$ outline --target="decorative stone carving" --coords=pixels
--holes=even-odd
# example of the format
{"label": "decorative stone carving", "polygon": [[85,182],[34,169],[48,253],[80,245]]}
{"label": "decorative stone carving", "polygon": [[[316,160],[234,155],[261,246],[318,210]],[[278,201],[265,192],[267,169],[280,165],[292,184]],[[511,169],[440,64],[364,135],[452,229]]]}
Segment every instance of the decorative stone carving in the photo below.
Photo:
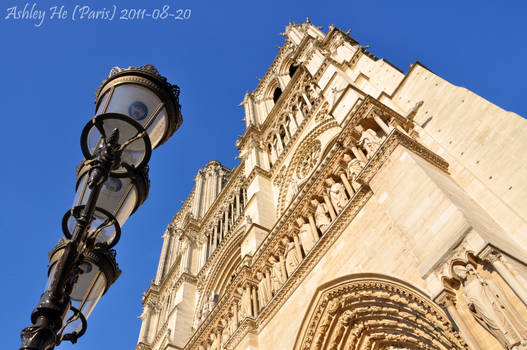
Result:
{"label": "decorative stone carving", "polygon": [[239,313],[240,317],[240,321],[244,319],[246,317],[252,316],[251,305],[251,297],[249,288],[239,288],[238,291],[241,295],[240,304],[240,311]]}
{"label": "decorative stone carving", "polygon": [[220,350],[220,342],[219,338],[215,333],[211,333],[210,336],[211,343],[210,348],[210,350]]}
{"label": "decorative stone carving", "polygon": [[318,161],[321,150],[321,144],[319,140],[314,140],[305,150],[295,172],[299,180],[301,180],[308,176],[311,171]]}
{"label": "decorative stone carving", "polygon": [[453,270],[464,286],[463,293],[463,297],[468,307],[474,318],[502,344],[507,349],[527,349],[527,327],[521,317],[510,303],[498,284],[491,280],[482,277],[470,263],[465,266],[461,265],[454,265]]}
{"label": "decorative stone carving", "polygon": [[299,257],[296,251],[295,244],[292,240],[291,242],[287,237],[285,237],[281,240],[285,247],[285,259],[287,275],[290,276],[296,268],[300,262],[301,261],[301,257]]}
{"label": "decorative stone carving", "polygon": [[311,227],[312,226],[303,219],[305,218],[299,217],[297,221],[299,228],[299,238],[305,253],[309,252],[313,246],[315,242],[313,233]]}
{"label": "decorative stone carving", "polygon": [[340,182],[336,182],[332,177],[326,179],[326,183],[329,187],[328,191],[331,202],[334,208],[337,213],[341,211],[347,203],[349,201],[345,192],[345,188]]}
{"label": "decorative stone carving", "polygon": [[326,231],[326,230],[329,226],[331,222],[330,218],[327,213],[328,212],[324,203],[321,203],[316,200],[312,200],[311,202],[315,207],[316,208],[315,213],[315,218],[316,226],[320,231],[322,233]]}
{"label": "decorative stone carving", "polygon": [[270,277],[271,281],[271,289],[274,294],[279,288],[280,288],[287,278],[286,273],[287,272],[283,270],[281,265],[279,261],[273,256],[272,256],[268,259],[272,266],[271,269],[271,273]]}
{"label": "decorative stone carving", "polygon": [[364,276],[353,278],[337,280],[317,293],[305,317],[293,350],[346,349],[360,350],[383,349],[430,349],[438,350],[467,349],[466,345],[459,335],[453,328],[444,312],[435,304],[425,296],[410,287],[382,277]]}
{"label": "decorative stone carving", "polygon": [[346,154],[343,156],[343,160],[347,163],[346,171],[346,174],[351,183],[351,185],[354,191],[357,192],[361,185],[356,181],[356,179],[361,171],[362,167],[359,160],[356,158],[352,158],[350,155]]}
{"label": "decorative stone carving", "polygon": [[409,121],[413,121],[413,120],[419,109],[423,104],[425,102],[421,100],[417,102],[416,103],[409,111],[406,116],[406,117]]}
{"label": "decorative stone carving", "polygon": [[371,129],[365,129],[359,124],[356,129],[361,133],[361,138],[360,136],[359,144],[366,152],[369,159],[375,152],[382,142],[382,139],[378,137],[375,131]]}
{"label": "decorative stone carving", "polygon": [[220,321],[222,326],[221,335],[221,342],[219,343],[223,344],[229,339],[230,335],[230,328],[228,322],[225,318],[222,318]]}
{"label": "decorative stone carving", "polygon": [[271,290],[269,290],[269,286],[266,278],[261,272],[257,272],[256,275],[257,280],[259,281],[258,286],[258,295],[259,309],[262,309],[267,303],[271,298],[272,296]]}

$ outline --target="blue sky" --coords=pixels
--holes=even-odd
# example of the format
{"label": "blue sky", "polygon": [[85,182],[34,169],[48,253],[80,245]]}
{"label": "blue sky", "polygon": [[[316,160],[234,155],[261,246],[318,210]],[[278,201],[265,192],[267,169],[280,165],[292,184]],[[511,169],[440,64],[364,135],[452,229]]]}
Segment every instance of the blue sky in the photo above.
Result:
{"label": "blue sky", "polygon": [[[300,23],[307,17],[326,30],[329,24],[352,30],[351,35],[378,57],[383,57],[406,72],[409,64],[417,60],[448,81],[467,88],[507,110],[526,116],[525,83],[527,77],[526,10],[525,2],[469,1],[241,1],[167,0],[135,1],[19,1],[11,0],[0,5],[1,65],[2,69],[1,96],[4,125],[0,142],[4,157],[0,185],[0,227],[4,247],[0,260],[5,281],[1,291],[0,333],[5,348],[19,348],[19,331],[30,323],[29,316],[43,290],[47,275],[47,254],[61,235],[60,220],[73,201],[76,165],[82,158],[79,142],[81,130],[92,115],[94,91],[113,66],[153,64],[173,83],[180,85],[184,123],[171,140],[155,151],[150,161],[151,188],[149,198],[125,224],[117,255],[123,274],[98,304],[90,319],[87,333],[76,345],[62,344],[61,349],[134,349],[140,328],[141,296],[155,275],[164,229],[192,188],[192,178],[212,158],[230,167],[237,165],[235,141],[244,128],[242,108],[238,107],[246,90],[253,90],[269,66],[283,41],[279,34],[290,19]],[[186,20],[90,20],[70,17],[76,5],[98,10],[118,8],[118,16],[121,9],[145,8],[149,11],[168,5],[172,13],[177,14],[177,9],[190,9],[190,18]],[[22,7],[26,4],[48,12],[43,22],[6,18],[12,6]],[[50,21],[50,6],[63,6],[69,13],[65,19]]]}

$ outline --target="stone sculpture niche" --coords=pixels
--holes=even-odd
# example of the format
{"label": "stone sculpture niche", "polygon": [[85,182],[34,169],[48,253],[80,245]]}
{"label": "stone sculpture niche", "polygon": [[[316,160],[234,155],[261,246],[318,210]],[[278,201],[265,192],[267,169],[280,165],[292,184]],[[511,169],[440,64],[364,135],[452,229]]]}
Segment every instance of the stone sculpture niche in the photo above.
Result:
{"label": "stone sculpture niche", "polygon": [[483,277],[471,263],[465,264],[457,264],[452,267],[453,272],[460,282],[463,287],[461,297],[475,320],[484,328],[497,339],[500,344],[506,349],[519,350],[527,349],[527,325],[518,311],[513,306],[498,283],[492,279]]}

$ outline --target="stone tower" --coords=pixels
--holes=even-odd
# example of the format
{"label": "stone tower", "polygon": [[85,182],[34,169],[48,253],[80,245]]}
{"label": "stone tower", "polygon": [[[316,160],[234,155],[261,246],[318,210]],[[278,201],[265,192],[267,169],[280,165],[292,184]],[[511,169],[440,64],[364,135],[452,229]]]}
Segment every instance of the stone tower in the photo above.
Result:
{"label": "stone tower", "polygon": [[137,350],[314,349],[527,349],[527,122],[515,113],[505,111],[466,89],[452,85],[416,61],[405,74],[386,60],[375,56],[341,30],[331,26],[326,33],[308,22],[286,26],[285,42],[257,88],[243,97],[246,131],[237,142],[241,163],[231,171],[213,160],[197,173],[193,190],[166,230],[156,279],[143,297],[142,325]]}

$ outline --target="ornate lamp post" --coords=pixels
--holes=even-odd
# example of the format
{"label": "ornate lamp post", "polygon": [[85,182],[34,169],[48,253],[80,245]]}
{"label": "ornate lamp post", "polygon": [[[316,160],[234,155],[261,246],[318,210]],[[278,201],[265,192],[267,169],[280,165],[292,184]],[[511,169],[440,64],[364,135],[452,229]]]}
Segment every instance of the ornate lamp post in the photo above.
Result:
{"label": "ornate lamp post", "polygon": [[21,333],[22,345],[20,350],[45,350],[52,349],[65,339],[74,343],[86,331],[87,319],[98,301],[120,274],[115,258],[115,250],[111,249],[117,244],[121,234],[121,227],[127,219],[147,198],[149,186],[148,173],[148,163],[152,150],[167,141],[182,123],[179,100],[179,87],[169,84],[152,65],[146,65],[141,67],[113,68],[96,93],[96,113],[83,130],[81,137],[81,147],[85,158],[77,169],[77,184],[73,206],[65,215],[62,222],[64,236],[50,253],[50,261],[46,289],[31,316],[32,326],[26,327]]}

